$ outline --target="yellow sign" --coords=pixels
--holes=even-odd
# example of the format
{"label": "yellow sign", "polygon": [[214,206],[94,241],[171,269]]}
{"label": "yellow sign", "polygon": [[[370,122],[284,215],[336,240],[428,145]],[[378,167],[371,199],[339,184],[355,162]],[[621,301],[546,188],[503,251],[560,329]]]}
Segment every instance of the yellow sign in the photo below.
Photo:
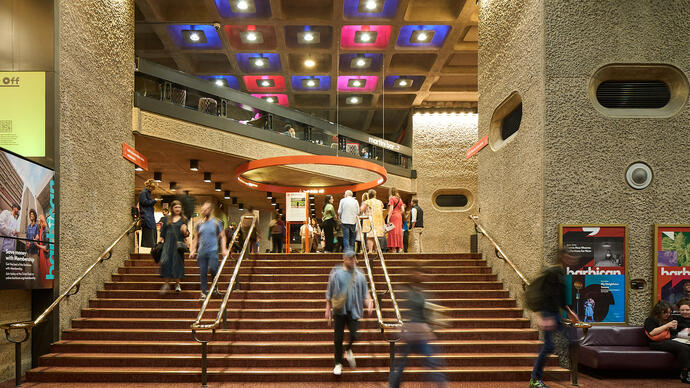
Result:
{"label": "yellow sign", "polygon": [[25,157],[45,157],[45,72],[0,72],[0,146]]}

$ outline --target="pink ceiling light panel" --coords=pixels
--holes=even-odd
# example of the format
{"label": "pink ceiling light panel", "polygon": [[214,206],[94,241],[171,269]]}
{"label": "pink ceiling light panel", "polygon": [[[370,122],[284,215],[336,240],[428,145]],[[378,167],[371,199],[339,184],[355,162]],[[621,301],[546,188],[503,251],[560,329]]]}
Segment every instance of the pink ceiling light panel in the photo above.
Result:
{"label": "pink ceiling light panel", "polygon": [[288,97],[287,95],[283,94],[251,94],[252,96],[257,98],[268,97],[272,97],[276,99],[277,99],[277,104],[285,106],[289,106]]}
{"label": "pink ceiling light panel", "polygon": [[[338,91],[355,92],[370,92],[375,90],[377,85],[378,80],[378,76],[338,76]],[[361,81],[364,83],[364,87],[352,87],[348,85],[350,80],[354,80],[356,79]]]}
{"label": "pink ceiling light panel", "polygon": [[[392,26],[388,25],[349,25],[347,26],[343,26],[341,32],[341,47],[345,49],[383,49],[387,48],[390,38],[392,30]],[[359,31],[367,31],[376,32],[376,40],[372,42],[362,43],[357,43],[355,40],[355,34]]]}
{"label": "pink ceiling light panel", "polygon": [[[281,76],[244,76],[243,78],[246,89],[250,92],[284,92],[286,89],[284,78]],[[268,87],[264,87],[260,86],[262,80],[272,81],[273,86]]]}

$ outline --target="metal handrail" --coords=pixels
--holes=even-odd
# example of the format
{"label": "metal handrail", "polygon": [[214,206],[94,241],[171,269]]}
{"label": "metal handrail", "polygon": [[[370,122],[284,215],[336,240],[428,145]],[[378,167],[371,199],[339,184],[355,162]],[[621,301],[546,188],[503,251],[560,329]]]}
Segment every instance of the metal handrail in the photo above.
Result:
{"label": "metal handrail", "polygon": [[[81,283],[88,274],[101,262],[109,260],[112,256],[112,249],[126,236],[140,227],[141,220],[137,217],[128,228],[111,244],[101,253],[96,261],[90,266],[57,298],[37,318],[32,321],[23,321],[0,324],[0,329],[4,330],[6,338],[10,343],[15,343],[15,366],[16,372],[15,381],[17,386],[21,385],[21,343],[25,342],[30,337],[30,333],[33,328],[44,321],[47,316],[66,298],[75,295],[79,292]],[[24,337],[20,340],[12,339],[11,334],[11,330],[24,330]]]}
{"label": "metal handrail", "polygon": [[[202,345],[202,386],[207,387],[207,344],[213,339],[222,319],[223,321],[223,328],[227,329],[227,304],[232,291],[248,246],[250,238],[255,228],[256,220],[256,216],[241,216],[240,226],[245,218],[251,218],[252,222],[244,241],[243,247],[237,260],[234,271],[230,280],[217,314],[215,321],[209,324],[201,324],[201,321],[215,289],[227,260],[231,255],[234,244],[237,239],[241,227],[238,227],[233,235],[228,252],[223,258],[219,266],[213,281],[195,322],[191,324],[191,329],[194,340]],[[211,339],[200,339],[197,334],[198,330],[211,330]]]}
{"label": "metal handrail", "polygon": [[523,289],[531,284],[530,283],[517,267],[508,257],[498,245],[495,241],[486,231],[479,221],[479,217],[474,215],[470,215],[469,218],[474,222],[476,231],[484,235],[495,249],[497,257],[505,261],[514,271],[523,282]]}

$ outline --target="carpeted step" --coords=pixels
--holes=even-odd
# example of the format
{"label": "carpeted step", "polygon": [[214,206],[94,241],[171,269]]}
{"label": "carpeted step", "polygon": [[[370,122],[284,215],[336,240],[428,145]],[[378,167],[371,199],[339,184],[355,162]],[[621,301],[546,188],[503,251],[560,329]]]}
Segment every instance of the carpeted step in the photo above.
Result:
{"label": "carpeted step", "polygon": [[[241,273],[238,278],[240,282],[258,283],[267,282],[288,283],[293,282],[302,283],[327,282],[329,278],[329,274],[251,274]],[[435,282],[443,282],[447,280],[475,282],[486,281],[495,281],[498,275],[492,274],[471,274],[449,273],[440,273],[429,277]],[[111,279],[116,282],[153,282],[162,280],[159,274],[114,274]],[[197,270],[196,274],[185,273],[185,281],[190,282],[200,282],[200,276]],[[389,273],[391,282],[402,282],[406,275]],[[385,278],[383,274],[375,273],[373,275],[375,281],[384,284]],[[218,282],[228,282],[231,278],[232,274],[221,274]]]}
{"label": "carpeted step", "polygon": [[[251,266],[244,262],[240,269],[240,274],[254,274],[265,275],[288,274],[318,274],[329,275],[335,266]],[[426,266],[425,269],[432,277],[436,274],[452,273],[463,274],[491,274],[491,268],[484,266],[468,266],[446,265],[444,266]],[[151,274],[158,275],[160,271],[160,266],[131,266],[127,267],[120,267],[117,274]],[[389,274],[404,274],[415,268],[410,266],[392,266],[388,265],[387,267]],[[199,275],[199,267],[195,266],[190,266],[185,268],[185,273],[190,275],[194,274]],[[223,270],[223,274],[231,275],[235,269],[235,265],[226,265]],[[375,266],[374,270],[380,274],[379,268]]]}
{"label": "carpeted step", "polygon": [[[311,259],[303,260],[291,258],[285,260],[279,259],[264,259],[260,260],[244,259],[241,267],[274,266],[295,266],[318,267],[323,266],[332,268],[342,264],[342,258],[334,259]],[[488,263],[482,259],[433,259],[425,260],[393,259],[385,258],[386,266],[408,266],[420,264],[424,267],[433,266],[470,266],[487,267]],[[139,259],[135,260],[125,260],[125,267],[154,266],[158,266],[151,257],[144,260]],[[185,268],[192,268],[199,267],[195,259],[184,259]],[[228,260],[226,264],[234,269],[236,260]],[[361,259],[357,262],[360,267],[365,268],[364,261]],[[372,261],[376,266],[378,259]]]}

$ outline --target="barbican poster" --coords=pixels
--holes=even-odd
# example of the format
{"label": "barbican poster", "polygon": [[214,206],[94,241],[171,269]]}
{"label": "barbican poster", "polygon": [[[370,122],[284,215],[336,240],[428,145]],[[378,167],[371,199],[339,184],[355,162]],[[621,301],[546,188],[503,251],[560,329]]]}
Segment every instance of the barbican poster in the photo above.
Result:
{"label": "barbican poster", "polygon": [[654,284],[655,294],[655,303],[660,300],[664,300],[674,305],[683,298],[690,298],[690,225],[655,225],[654,249],[655,253],[655,280]]}
{"label": "barbican poster", "polygon": [[626,315],[627,231],[626,225],[561,225],[559,236],[561,247],[569,249],[578,259],[575,264],[566,268],[566,296],[568,305],[578,316],[582,321],[590,323],[626,323]]}

